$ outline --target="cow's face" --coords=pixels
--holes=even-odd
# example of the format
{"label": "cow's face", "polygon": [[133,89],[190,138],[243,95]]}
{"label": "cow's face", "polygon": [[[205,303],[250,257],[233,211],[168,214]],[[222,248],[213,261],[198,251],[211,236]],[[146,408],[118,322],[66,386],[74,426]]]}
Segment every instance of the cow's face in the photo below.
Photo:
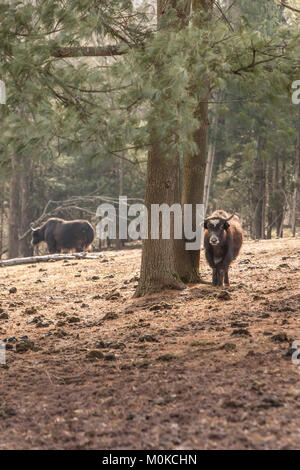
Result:
{"label": "cow's face", "polygon": [[39,244],[42,240],[43,242],[43,237],[42,237],[39,229],[37,229],[32,231],[32,244],[35,245]]}
{"label": "cow's face", "polygon": [[215,219],[209,219],[204,221],[204,228],[207,229],[208,233],[208,235],[207,233],[209,243],[213,246],[216,246],[221,244],[225,236],[225,232],[228,228],[229,226],[228,222],[218,218],[213,218]]}

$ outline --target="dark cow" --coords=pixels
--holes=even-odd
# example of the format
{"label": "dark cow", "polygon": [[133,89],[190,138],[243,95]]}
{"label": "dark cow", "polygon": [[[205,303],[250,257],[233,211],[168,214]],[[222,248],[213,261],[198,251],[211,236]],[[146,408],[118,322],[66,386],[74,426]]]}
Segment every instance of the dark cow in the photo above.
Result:
{"label": "dark cow", "polygon": [[74,251],[79,252],[86,251],[94,239],[94,232],[93,228],[89,222],[85,220],[78,220],[68,221],[58,218],[50,218],[40,227],[33,230],[32,237],[32,244],[36,245],[43,241],[47,242],[48,249],[51,254],[60,253],[63,251]]}
{"label": "dark cow", "polygon": [[213,285],[222,286],[225,281],[225,285],[229,286],[229,278],[228,273],[229,267],[233,260],[238,256],[243,240],[243,233],[239,218],[234,214],[230,216],[223,210],[217,210],[209,217],[205,219],[204,224],[205,231],[204,234],[204,244],[206,259],[213,271],[213,277],[212,279]]}

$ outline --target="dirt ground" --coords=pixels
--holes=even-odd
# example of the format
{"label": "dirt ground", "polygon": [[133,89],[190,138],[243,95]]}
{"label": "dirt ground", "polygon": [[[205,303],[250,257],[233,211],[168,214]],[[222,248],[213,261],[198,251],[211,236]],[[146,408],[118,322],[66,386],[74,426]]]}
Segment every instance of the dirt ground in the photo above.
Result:
{"label": "dirt ground", "polygon": [[[224,290],[207,285],[190,286],[184,291],[170,291],[140,299],[132,299],[137,280],[141,251],[136,249],[117,252],[105,252],[99,260],[79,260],[0,268],[0,340],[7,340],[7,364],[0,366],[0,449],[300,449],[300,367],[292,363],[291,343],[300,338],[300,240],[284,239],[245,243],[240,257],[231,268],[232,287]],[[211,271],[203,261],[202,272],[205,279],[210,281]]]}

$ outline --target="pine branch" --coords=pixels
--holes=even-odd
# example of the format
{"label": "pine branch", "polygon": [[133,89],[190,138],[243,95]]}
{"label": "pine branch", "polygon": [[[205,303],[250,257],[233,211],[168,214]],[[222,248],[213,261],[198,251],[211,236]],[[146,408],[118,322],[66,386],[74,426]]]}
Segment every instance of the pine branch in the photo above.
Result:
{"label": "pine branch", "polygon": [[295,12],[300,13],[300,10],[293,7],[281,1],[277,0],[275,0],[277,4],[285,8],[290,9],[290,10]]}
{"label": "pine branch", "polygon": [[105,89],[107,88],[99,89],[89,89],[91,90],[79,88],[68,84],[64,85],[69,88],[74,89],[81,92],[86,93],[109,93],[122,90],[122,89],[126,89],[130,87],[130,85],[120,86],[120,87]]}
{"label": "pine branch", "polygon": [[243,66],[237,69],[232,71],[232,73],[239,75],[241,75],[241,72],[246,72],[253,71],[253,70],[256,66],[274,61],[277,59],[281,58],[285,58],[285,54],[280,55],[276,56],[272,56],[272,57],[268,59],[264,59],[259,61],[255,61],[255,52],[257,51],[253,51],[253,59],[251,63],[246,66]]}
{"label": "pine branch", "polygon": [[223,10],[218,1],[214,0],[214,3],[219,11],[221,13],[222,17],[229,27],[232,32],[234,31],[234,29],[232,25],[227,17],[223,11]]}
{"label": "pine branch", "polygon": [[122,50],[116,45],[107,45],[109,46],[81,47],[62,47],[53,49],[51,53],[52,57],[60,58],[83,57],[103,57],[121,55],[123,55],[127,52],[123,49]]}

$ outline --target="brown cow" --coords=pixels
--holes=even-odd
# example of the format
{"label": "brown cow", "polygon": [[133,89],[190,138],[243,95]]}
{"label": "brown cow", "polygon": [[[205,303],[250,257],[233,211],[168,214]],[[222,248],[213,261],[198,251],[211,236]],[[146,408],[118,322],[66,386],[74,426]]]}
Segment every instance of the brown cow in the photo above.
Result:
{"label": "brown cow", "polygon": [[225,281],[225,285],[229,286],[229,278],[228,273],[229,267],[233,260],[237,258],[238,255],[243,242],[243,232],[239,218],[234,214],[230,216],[223,210],[217,210],[209,217],[205,219],[204,224],[205,231],[204,234],[204,244],[206,259],[213,271],[213,276],[212,281],[213,285],[222,286]]}

